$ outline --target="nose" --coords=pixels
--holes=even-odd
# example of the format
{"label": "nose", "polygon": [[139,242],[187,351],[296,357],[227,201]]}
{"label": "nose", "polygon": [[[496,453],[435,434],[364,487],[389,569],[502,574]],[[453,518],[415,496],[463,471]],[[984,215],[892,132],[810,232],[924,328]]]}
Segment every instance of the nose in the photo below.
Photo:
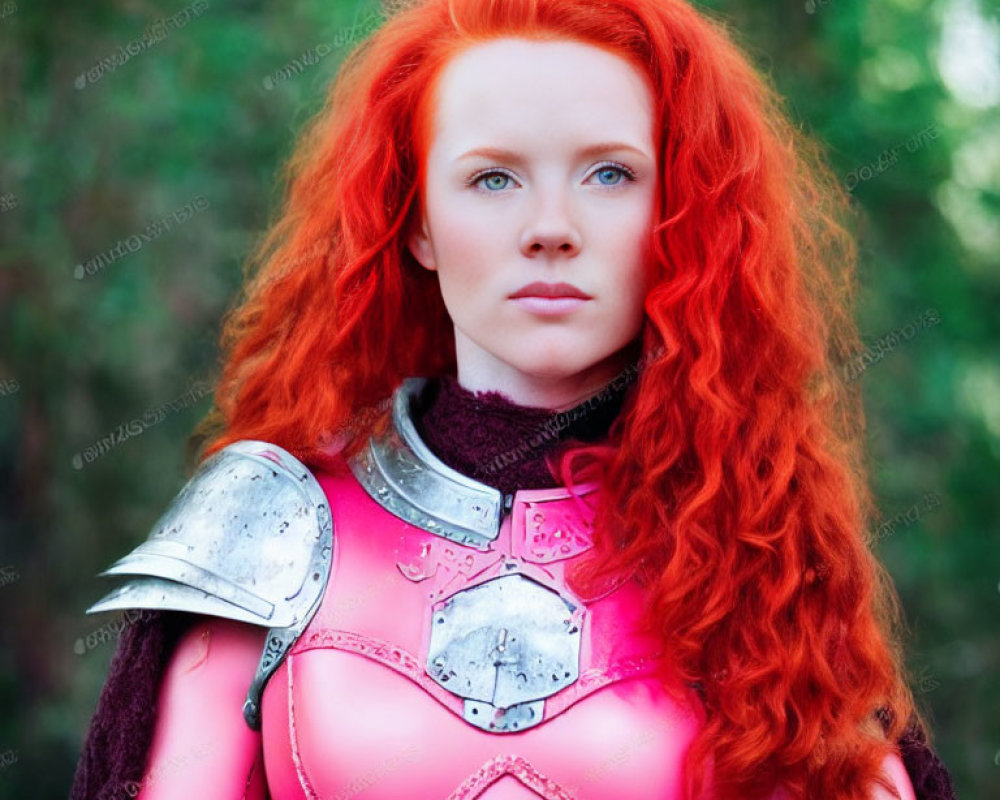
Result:
{"label": "nose", "polygon": [[537,202],[530,204],[527,210],[528,218],[522,234],[521,245],[522,253],[528,257],[549,256],[574,256],[579,252],[582,244],[581,234],[569,210],[567,192],[561,188],[539,189],[537,196]]}

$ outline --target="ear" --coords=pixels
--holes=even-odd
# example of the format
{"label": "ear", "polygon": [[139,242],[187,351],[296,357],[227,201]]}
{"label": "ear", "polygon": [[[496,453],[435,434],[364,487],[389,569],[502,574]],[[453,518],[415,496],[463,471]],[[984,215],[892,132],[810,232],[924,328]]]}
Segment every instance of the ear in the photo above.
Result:
{"label": "ear", "polygon": [[436,271],[437,267],[432,244],[426,226],[426,220],[421,216],[420,220],[418,225],[413,225],[407,237],[407,245],[414,258],[425,268],[431,271]]}

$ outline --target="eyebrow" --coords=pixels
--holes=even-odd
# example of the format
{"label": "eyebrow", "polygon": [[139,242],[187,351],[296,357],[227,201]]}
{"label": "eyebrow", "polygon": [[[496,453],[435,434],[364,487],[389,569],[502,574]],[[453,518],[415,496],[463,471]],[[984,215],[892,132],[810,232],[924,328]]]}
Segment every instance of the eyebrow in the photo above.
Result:
{"label": "eyebrow", "polygon": [[[523,156],[515,151],[490,147],[482,147],[469,150],[459,156],[455,160],[459,160],[475,156],[481,156],[496,160],[504,160],[521,163]],[[646,153],[626,143],[610,141],[593,144],[579,149],[576,155],[585,157],[608,151],[621,150],[627,150],[643,157],[647,157]]]}

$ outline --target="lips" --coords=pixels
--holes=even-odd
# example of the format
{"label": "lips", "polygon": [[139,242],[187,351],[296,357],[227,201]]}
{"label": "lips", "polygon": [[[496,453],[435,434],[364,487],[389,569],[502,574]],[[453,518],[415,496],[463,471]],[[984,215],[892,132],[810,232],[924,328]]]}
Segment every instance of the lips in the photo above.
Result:
{"label": "lips", "polygon": [[513,299],[523,297],[560,298],[565,297],[571,298],[590,299],[590,296],[571,284],[562,282],[553,284],[541,282],[534,282],[523,287],[509,297]]}

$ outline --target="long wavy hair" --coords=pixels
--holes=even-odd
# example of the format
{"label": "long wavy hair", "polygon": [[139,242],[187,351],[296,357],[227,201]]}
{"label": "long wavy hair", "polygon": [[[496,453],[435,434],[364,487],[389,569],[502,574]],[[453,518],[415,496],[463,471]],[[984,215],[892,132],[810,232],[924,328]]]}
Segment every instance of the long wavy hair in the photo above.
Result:
{"label": "long wavy hair", "polygon": [[499,36],[577,40],[627,59],[653,86],[659,142],[658,220],[651,234],[658,278],[645,301],[641,373],[604,447],[566,449],[555,472],[568,480],[581,463],[599,471],[604,489],[595,521],[593,558],[572,575],[575,587],[628,573],[647,587],[646,625],[662,637],[670,674],[699,687],[706,719],[686,755],[686,788],[690,797],[767,797],[780,781],[793,798],[867,799],[885,759],[915,711],[898,644],[899,606],[891,581],[871,552],[868,525],[874,510],[863,463],[863,416],[858,389],[845,382],[840,365],[861,348],[853,316],[856,256],[848,197],[828,168],[819,145],[789,122],[775,89],[758,73],[724,24],[678,0],[420,0],[397,7],[382,27],[350,53],[286,167],[281,211],[248,260],[244,295],[227,315],[222,335],[223,363],[213,410],[195,433],[202,459],[240,438],[271,440],[306,461],[333,446],[348,456],[386,425],[385,400],[405,376],[455,373],[454,333],[434,274],[420,267],[406,247],[405,235],[419,215],[434,82],[454,54]]}

